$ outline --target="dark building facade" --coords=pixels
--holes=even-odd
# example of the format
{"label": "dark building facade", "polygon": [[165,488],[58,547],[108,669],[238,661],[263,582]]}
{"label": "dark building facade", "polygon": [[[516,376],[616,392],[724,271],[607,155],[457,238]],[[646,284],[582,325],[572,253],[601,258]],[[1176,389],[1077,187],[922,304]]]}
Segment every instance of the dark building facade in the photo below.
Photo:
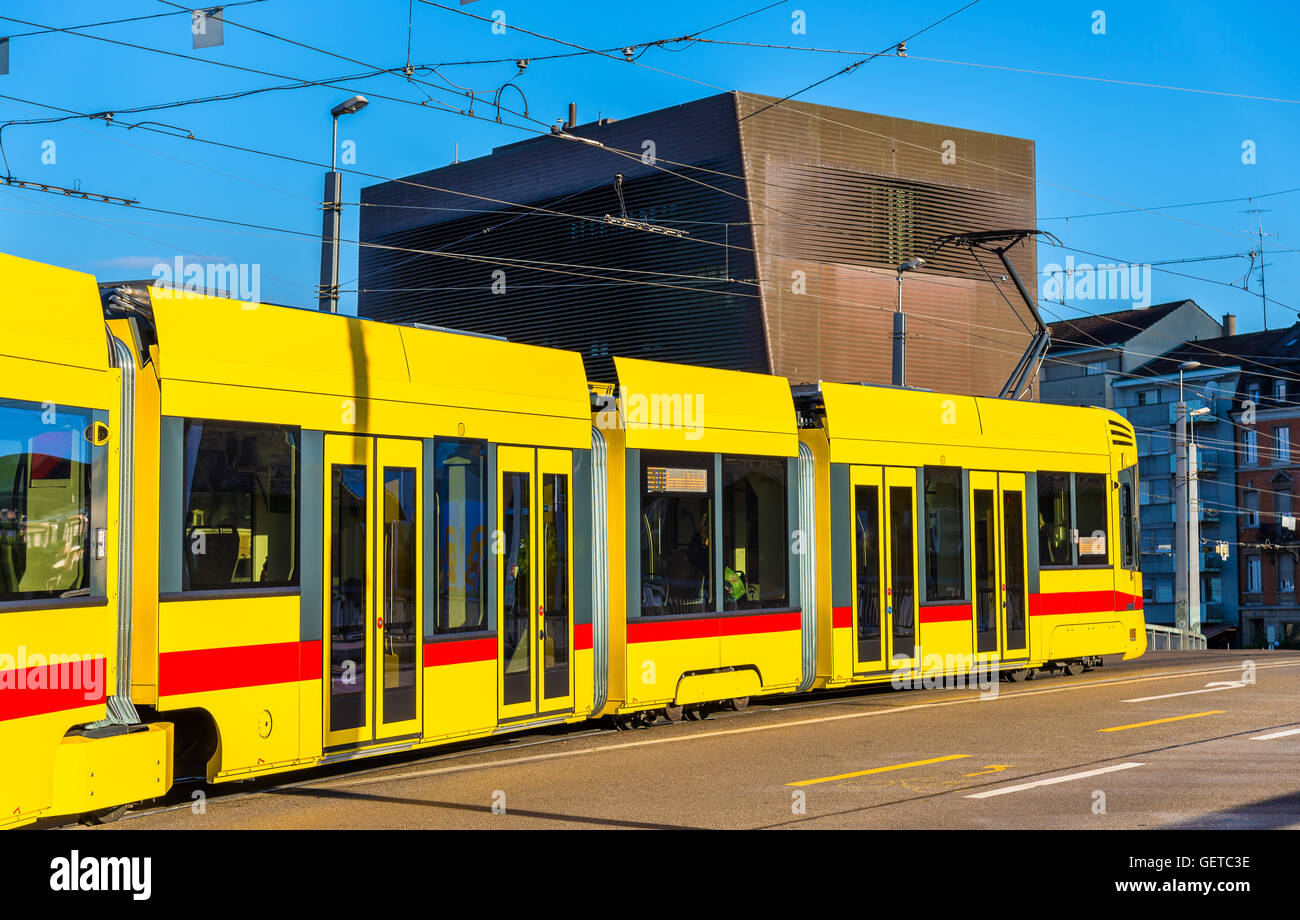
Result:
{"label": "dark building facade", "polygon": [[1300,323],[1286,329],[1259,333],[1250,353],[1253,359],[1242,371],[1232,416],[1236,429],[1240,605],[1244,646],[1249,647],[1277,646],[1300,649],[1300,611],[1296,590],[1296,566],[1300,551],[1295,517],[1294,494],[1300,479],[1300,362]]}
{"label": "dark building facade", "polygon": [[[920,254],[929,261],[922,271],[904,275],[903,304],[908,316],[908,384],[959,393],[996,394],[1028,343],[1027,317],[1010,283],[995,283],[1003,269],[990,254],[979,261],[963,249],[926,250],[935,237],[955,232],[1034,227],[1034,147],[1031,141],[851,111],[738,93],[727,93],[622,120],[605,119],[566,130],[593,143],[546,135],[496,149],[490,155],[362,190],[359,313],[376,319],[450,326],[582,352],[592,379],[613,381],[613,354],[783,375],[795,382],[823,380],[889,383],[897,264]],[[1031,289],[1037,268],[1032,244],[1020,244],[1012,261]],[[605,215],[627,218],[639,227],[606,222]]]}

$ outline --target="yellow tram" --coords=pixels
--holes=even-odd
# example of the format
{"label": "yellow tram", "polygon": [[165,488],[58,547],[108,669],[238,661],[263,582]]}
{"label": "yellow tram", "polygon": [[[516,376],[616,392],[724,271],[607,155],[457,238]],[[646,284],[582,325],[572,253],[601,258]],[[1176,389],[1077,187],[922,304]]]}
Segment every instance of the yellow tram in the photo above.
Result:
{"label": "yellow tram", "polygon": [[[1074,668],[1112,653],[1134,658],[1146,650],[1137,552],[1136,457],[1132,426],[1112,412],[835,383],[791,388],[784,378],[617,358],[617,381],[588,383],[579,355],[439,329],[391,325],[155,287],[97,287],[90,277],[0,255],[0,795],[0,828],[58,815],[95,815],[166,792],[174,775],[217,782],[608,715],[621,728],[741,706],[751,697],[986,669],[1014,676],[1042,666]],[[31,678],[52,661],[101,663],[103,678],[89,696]]]}

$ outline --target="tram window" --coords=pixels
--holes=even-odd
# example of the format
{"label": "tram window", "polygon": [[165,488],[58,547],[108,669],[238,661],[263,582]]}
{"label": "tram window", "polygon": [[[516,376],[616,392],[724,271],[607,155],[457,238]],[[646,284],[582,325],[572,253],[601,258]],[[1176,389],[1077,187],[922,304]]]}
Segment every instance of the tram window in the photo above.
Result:
{"label": "tram window", "polygon": [[439,635],[487,629],[487,585],[489,540],[486,495],[486,453],[483,443],[470,441],[438,440],[435,449],[435,478],[438,566],[438,597],[434,630]]}
{"label": "tram window", "polygon": [[964,541],[965,527],[960,469],[953,468],[935,468],[927,467],[924,472],[925,506],[925,528],[924,537],[926,584],[926,600],[931,601],[964,600],[966,583],[964,566],[965,552]]}
{"label": "tram window", "polygon": [[1136,570],[1138,566],[1139,526],[1134,504],[1134,484],[1137,471],[1134,465],[1120,472],[1120,533],[1122,560],[1122,565],[1125,569]]}
{"label": "tram window", "polygon": [[641,471],[641,514],[639,523],[641,556],[641,611],[644,616],[703,613],[714,611],[713,516],[713,456],[685,453],[643,452]]}
{"label": "tram window", "polygon": [[0,602],[89,595],[90,547],[92,486],[91,455],[94,448],[87,435],[92,425],[92,412],[84,409],[0,400]]}
{"label": "tram window", "polygon": [[722,462],[722,541],[724,565],[722,590],[725,610],[776,608],[789,606],[789,552],[787,544],[787,525],[786,460],[782,458],[724,458]]}
{"label": "tram window", "polygon": [[188,419],[184,427],[184,543],[183,590],[230,589],[244,587],[292,587],[297,585],[300,431],[295,427],[246,424]]}
{"label": "tram window", "polygon": [[1070,473],[1041,473],[1037,474],[1038,492],[1038,524],[1040,564],[1044,566],[1070,566],[1073,562],[1071,494]]}
{"label": "tram window", "polygon": [[1075,474],[1075,497],[1078,537],[1078,565],[1106,564],[1108,560],[1108,525],[1107,480],[1106,475]]}

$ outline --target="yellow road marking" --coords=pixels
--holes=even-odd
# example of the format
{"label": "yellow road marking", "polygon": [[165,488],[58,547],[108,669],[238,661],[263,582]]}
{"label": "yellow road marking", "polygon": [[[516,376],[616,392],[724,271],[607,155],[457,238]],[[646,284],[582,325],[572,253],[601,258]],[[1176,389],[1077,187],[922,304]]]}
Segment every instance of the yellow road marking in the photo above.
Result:
{"label": "yellow road marking", "polygon": [[[232,793],[210,799],[210,805],[229,804],[272,796],[285,789],[335,789],[407,781],[428,777],[511,767],[524,764],[613,752],[633,748],[681,743],[713,737],[743,735],[908,712],[986,702],[976,695],[964,698],[886,707],[879,709],[704,732],[692,732],[664,737],[600,745],[596,747],[554,751],[501,760],[424,768],[402,772],[400,767],[376,768],[340,776],[278,785],[273,790]],[[998,701],[1069,692],[1079,692],[1125,684],[1176,679],[1204,674],[1241,673],[1240,665],[1224,667],[1182,670],[1151,675],[1093,680],[1063,686],[1005,691],[999,694]],[[454,753],[434,753],[430,759],[435,763],[501,753],[499,749],[488,748]],[[127,821],[192,808],[192,802],[127,814],[120,820]],[[523,746],[561,744],[603,733],[585,733],[580,735],[526,742]],[[1258,670],[1300,667],[1300,659],[1256,666]],[[835,705],[844,701],[832,699],[789,707],[783,711]],[[420,750],[436,752],[441,741]]]}
{"label": "yellow road marking", "polygon": [[998,765],[987,765],[983,770],[966,774],[965,777],[974,777],[996,773],[1007,769],[1012,765]]}
{"label": "yellow road marking", "polygon": [[1100,729],[1097,731],[1104,732],[1114,732],[1164,723],[1179,721],[1189,719],[1216,714],[1222,714],[1227,711],[1217,710],[1186,715],[1170,717],[1153,720],[1108,728]]}
{"label": "yellow road marking", "polygon": [[786,786],[804,786],[903,769],[969,757],[968,753],[960,755],[950,755],[929,759],[875,768],[816,779],[787,783]]}

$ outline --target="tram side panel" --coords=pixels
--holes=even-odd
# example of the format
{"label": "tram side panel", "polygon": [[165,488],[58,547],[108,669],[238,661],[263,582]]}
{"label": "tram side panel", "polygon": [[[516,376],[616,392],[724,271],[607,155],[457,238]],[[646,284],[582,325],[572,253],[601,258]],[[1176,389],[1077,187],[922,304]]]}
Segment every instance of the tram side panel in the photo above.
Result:
{"label": "tram side panel", "polygon": [[161,795],[170,787],[171,725],[129,727],[121,721],[106,722],[110,701],[118,696],[121,534],[118,499],[122,458],[121,370],[109,367],[106,335],[92,278],[0,254],[0,548],[0,808],[0,828],[21,826],[42,817],[100,812],[134,800]]}
{"label": "tram side panel", "polygon": [[[802,677],[802,631],[795,534],[798,506],[797,437],[788,387],[783,378],[620,359],[617,420],[622,438],[610,440],[610,451],[624,471],[621,480],[610,474],[610,531],[622,531],[622,552],[609,563],[623,568],[624,590],[610,593],[611,625],[625,619],[625,644],[621,655],[623,711],[712,705],[720,701],[796,689]],[[615,412],[593,420],[607,426]],[[684,416],[684,405],[698,414]]]}

